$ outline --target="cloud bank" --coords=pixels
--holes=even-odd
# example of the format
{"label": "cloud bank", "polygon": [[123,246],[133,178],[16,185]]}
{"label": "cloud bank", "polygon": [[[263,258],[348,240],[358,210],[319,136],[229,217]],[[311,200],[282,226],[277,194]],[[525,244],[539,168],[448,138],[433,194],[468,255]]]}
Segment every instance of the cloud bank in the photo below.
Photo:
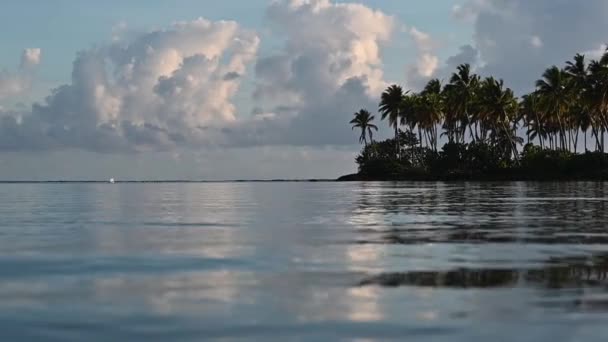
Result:
{"label": "cloud bank", "polygon": [[[180,22],[167,29],[142,34],[128,41],[115,40],[109,45],[80,52],[73,64],[71,83],[59,87],[41,104],[34,105],[32,111],[4,116],[0,129],[0,150],[78,148],[96,151],[121,151],[166,150],[185,144],[202,144],[206,138],[203,132],[206,126],[235,121],[236,109],[231,100],[239,88],[241,76],[256,56],[259,40],[255,33],[241,28],[237,23],[227,21],[213,22],[203,19],[188,22]],[[22,69],[40,62],[40,50],[25,50],[22,60]]]}
{"label": "cloud bank", "polygon": [[[453,56],[441,61],[441,37],[434,37],[419,27],[408,27],[399,35],[397,28],[405,24],[388,14],[361,4],[336,2],[328,0],[281,0],[270,3],[265,14],[275,48],[272,52],[260,51],[261,35],[233,21],[211,21],[204,19],[176,23],[165,29],[122,37],[127,25],[122,23],[114,29],[109,42],[80,52],[74,60],[70,82],[57,88],[42,102],[25,111],[0,111],[0,150],[8,151],[77,149],[100,152],[168,151],[181,147],[196,148],[268,146],[273,145],[309,146],[349,145],[356,141],[346,123],[358,108],[376,109],[380,92],[390,83],[383,70],[383,52],[395,39],[408,39],[416,61],[401,75],[389,75],[397,81],[407,79],[407,88],[419,89],[430,78],[437,77],[446,80],[458,64],[473,63],[478,72],[503,78],[519,92],[527,91],[549,64],[561,64],[577,52],[598,53],[608,37],[608,0],[540,0],[468,0],[454,7],[451,14],[464,25],[472,25],[474,34]],[[39,49],[25,49],[16,72],[0,71],[0,101],[28,90],[32,70],[41,62],[42,54]],[[237,95],[248,98],[250,108],[237,108],[234,101]]]}
{"label": "cloud bank", "polygon": [[[554,64],[561,66],[575,54],[599,50],[608,39],[608,1],[604,0],[588,0],[584,1],[568,0],[470,0],[452,8],[452,15],[468,24],[472,24],[474,29],[473,44],[462,47],[460,54],[452,58],[452,62],[456,59],[476,64],[479,73],[503,78],[505,82],[521,93],[531,90],[535,79],[540,77],[544,69]],[[446,73],[437,72],[440,77]]]}

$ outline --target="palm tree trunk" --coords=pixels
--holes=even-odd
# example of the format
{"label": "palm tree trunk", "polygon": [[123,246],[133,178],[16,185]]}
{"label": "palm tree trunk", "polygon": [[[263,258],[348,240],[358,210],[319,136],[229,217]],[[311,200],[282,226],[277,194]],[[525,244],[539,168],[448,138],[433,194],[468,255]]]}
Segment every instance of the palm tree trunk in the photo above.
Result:
{"label": "palm tree trunk", "polygon": [[395,127],[395,138],[396,154],[396,158],[399,159],[400,151],[400,146],[398,136],[399,136],[398,131],[398,126],[396,122]]}
{"label": "palm tree trunk", "polygon": [[585,130],[584,135],[584,150],[586,154],[587,151],[587,130]]}
{"label": "palm tree trunk", "polygon": [[598,152],[600,147],[600,142],[599,138],[598,129],[596,127],[592,126],[592,134],[595,138],[596,144],[595,151]]}
{"label": "palm tree trunk", "polygon": [[[582,129],[578,128],[577,129],[575,136],[575,142],[574,140],[575,148],[574,146],[575,152],[577,152],[579,151],[579,149],[580,135],[582,131]],[[584,152],[584,147],[583,150]]]}
{"label": "palm tree trunk", "polygon": [[434,138],[433,136],[434,142],[434,147],[436,153],[438,150],[438,140],[439,134],[437,125],[435,125],[434,130]]}
{"label": "palm tree trunk", "polygon": [[607,131],[603,128],[605,127],[602,127],[602,141],[601,139],[602,147],[602,153],[606,153],[606,149],[604,148],[605,146],[604,137],[604,133]]}
{"label": "palm tree trunk", "polygon": [[538,134],[539,138],[539,140],[541,148],[542,149],[544,150],[544,142],[542,137],[541,134]]}

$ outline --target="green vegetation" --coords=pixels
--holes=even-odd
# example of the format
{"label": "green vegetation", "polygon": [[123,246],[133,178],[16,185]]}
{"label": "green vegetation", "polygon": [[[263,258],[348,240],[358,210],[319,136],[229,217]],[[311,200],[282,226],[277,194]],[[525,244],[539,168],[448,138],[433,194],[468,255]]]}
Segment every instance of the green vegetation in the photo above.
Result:
{"label": "green vegetation", "polygon": [[[605,135],[608,128],[608,51],[599,59],[587,63],[583,55],[578,54],[562,68],[554,66],[546,70],[537,82],[535,91],[519,99],[503,82],[492,77],[482,78],[472,72],[470,65],[460,65],[445,86],[437,79],[431,80],[420,93],[405,91],[400,85],[392,85],[383,92],[378,110],[382,117],[394,131],[394,138],[383,141],[373,141],[374,116],[364,109],[356,113],[351,125],[361,130],[360,142],[365,145],[356,160],[360,172],[343,179],[396,180],[502,179],[515,180],[608,179],[608,156],[605,152]],[[446,143],[439,149],[440,140]]]}

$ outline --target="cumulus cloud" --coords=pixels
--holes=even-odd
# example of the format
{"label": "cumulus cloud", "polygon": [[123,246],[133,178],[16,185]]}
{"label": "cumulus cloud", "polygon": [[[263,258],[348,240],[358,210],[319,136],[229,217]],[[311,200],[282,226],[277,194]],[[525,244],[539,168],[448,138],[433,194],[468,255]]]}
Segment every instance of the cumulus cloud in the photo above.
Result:
{"label": "cumulus cloud", "polygon": [[[188,22],[179,22],[167,29],[142,34],[126,41],[115,39],[110,44],[80,52],[73,64],[71,83],[58,87],[42,104],[34,105],[31,112],[5,116],[0,127],[3,133],[0,139],[0,148],[12,149],[18,146],[25,148],[55,148],[74,147],[97,151],[167,149],[184,144],[200,144],[207,138],[201,128],[235,121],[236,109],[231,100],[240,86],[239,76],[256,57],[259,39],[255,33],[241,28],[237,23],[228,21],[213,22],[203,19]],[[39,50],[25,50],[22,66],[39,63],[40,55]]]}
{"label": "cumulus cloud", "polygon": [[23,51],[21,59],[21,68],[27,68],[35,66],[41,63],[41,49],[37,48],[28,48]]}
{"label": "cumulus cloud", "polygon": [[608,36],[608,23],[605,19],[608,12],[608,0],[588,0],[584,1],[568,0],[513,0],[509,1],[499,0],[470,0],[454,8],[454,16],[472,20],[474,27],[474,48],[478,51],[480,59],[479,71],[484,74],[491,74],[505,79],[506,82],[520,92],[529,91],[533,86],[534,79],[540,77],[544,69],[553,64],[562,65],[576,53],[595,50],[605,42]]}
{"label": "cumulus cloud", "polygon": [[480,11],[488,8],[489,2],[492,0],[470,0],[462,4],[455,4],[452,8],[452,16],[457,19],[467,22],[474,22],[477,18]]}
{"label": "cumulus cloud", "polygon": [[279,53],[261,58],[256,65],[256,88],[254,96],[260,110],[274,120],[264,120],[264,128],[259,128],[265,135],[255,134],[256,139],[266,139],[273,143],[302,144],[343,144],[352,142],[352,134],[344,124],[351,115],[361,107],[376,108],[378,94],[388,85],[383,76],[381,53],[382,46],[390,40],[395,26],[395,18],[360,4],[348,3],[333,3],[328,0],[286,0],[273,2],[267,12],[267,17],[275,31],[284,34],[284,47]]}
{"label": "cumulus cloud", "polygon": [[437,46],[437,44],[430,34],[421,31],[415,27],[411,27],[409,31],[410,36],[413,40],[418,50],[426,52],[434,50]]}
{"label": "cumulus cloud", "polygon": [[[123,151],[170,150],[179,146],[320,145],[353,143],[352,132],[344,123],[361,107],[376,108],[379,94],[387,85],[383,75],[381,51],[394,32],[395,18],[360,4],[334,2],[327,0],[281,0],[272,2],[267,9],[266,16],[277,38],[284,40],[284,46],[278,53],[258,58],[257,52],[260,41],[256,33],[242,28],[236,22],[224,21],[212,22],[204,19],[177,23],[167,29],[140,34],[124,34],[127,25],[123,23],[114,28],[110,43],[79,52],[73,64],[71,82],[55,89],[43,103],[34,105],[28,112],[5,113],[0,124],[0,149],[54,149],[77,148],[95,151]],[[233,101],[248,70],[254,62],[253,113],[238,113]],[[22,66],[32,66],[40,62],[40,50],[31,49],[23,53]]]}
{"label": "cumulus cloud", "polygon": [[439,58],[436,56],[429,53],[425,53],[421,55],[420,54],[417,65],[417,70],[420,76],[425,77],[432,77],[439,64]]}
{"label": "cumulus cloud", "polygon": [[35,49],[25,49],[22,54],[20,66],[16,71],[0,70],[0,100],[10,97],[18,96],[28,91],[31,85],[31,69],[40,63],[41,59],[41,50],[37,48]]}
{"label": "cumulus cloud", "polygon": [[259,84],[258,95],[262,97],[274,97],[276,92],[283,93],[285,86],[299,97],[319,97],[317,85],[322,85],[334,92],[352,77],[365,77],[370,92],[377,91],[385,86],[381,65],[380,46],[390,39],[394,26],[394,19],[379,11],[375,11],[363,5],[348,3],[335,4],[327,0],[287,0],[273,2],[267,11],[267,17],[278,31],[286,34],[286,43],[283,53],[261,59],[256,68]]}
{"label": "cumulus cloud", "polygon": [[406,74],[408,88],[415,90],[420,90],[428,80],[434,76],[440,66],[440,61],[437,55],[437,51],[440,47],[439,43],[428,33],[422,31],[415,27],[411,27],[408,31],[410,37],[413,42],[416,53],[416,62],[408,66]]}

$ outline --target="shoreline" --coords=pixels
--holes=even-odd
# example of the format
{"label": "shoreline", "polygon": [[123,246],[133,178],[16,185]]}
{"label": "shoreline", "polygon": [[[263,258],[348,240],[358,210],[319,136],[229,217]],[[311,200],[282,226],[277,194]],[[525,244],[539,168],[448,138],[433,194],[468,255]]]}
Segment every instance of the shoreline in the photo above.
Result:
{"label": "shoreline", "polygon": [[519,182],[561,182],[565,183],[572,182],[608,182],[608,177],[572,176],[548,177],[538,177],[514,175],[457,175],[459,174],[438,176],[428,175],[405,176],[399,177],[375,177],[358,174],[348,174],[340,177],[335,181],[340,182],[430,182]]}

